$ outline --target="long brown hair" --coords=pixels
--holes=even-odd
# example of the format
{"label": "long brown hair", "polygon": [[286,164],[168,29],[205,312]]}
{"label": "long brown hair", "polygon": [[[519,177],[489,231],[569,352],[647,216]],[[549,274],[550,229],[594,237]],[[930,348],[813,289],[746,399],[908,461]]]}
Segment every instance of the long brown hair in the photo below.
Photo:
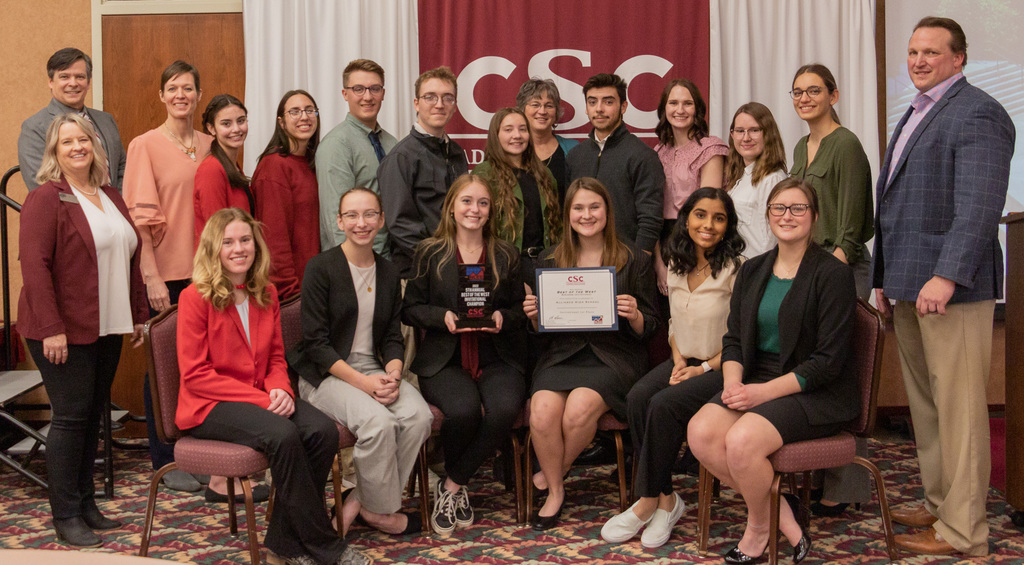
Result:
{"label": "long brown hair", "polygon": [[466,188],[472,184],[479,184],[485,187],[491,199],[492,205],[489,216],[483,228],[483,235],[487,250],[487,257],[492,275],[493,288],[497,288],[501,277],[496,256],[500,252],[505,258],[506,264],[517,269],[516,262],[519,253],[512,244],[494,236],[495,217],[493,204],[495,191],[487,180],[477,175],[467,173],[458,177],[449,188],[443,206],[440,222],[432,237],[423,240],[417,247],[417,255],[420,259],[416,271],[416,278],[424,275],[431,259],[436,255],[441,254],[437,266],[437,276],[441,279],[441,272],[448,263],[455,260],[457,247],[456,239],[457,227],[454,217],[454,208],[457,197]]}
{"label": "long brown hair", "polygon": [[674,134],[672,126],[668,122],[666,107],[671,92],[677,85],[685,88],[690,94],[694,103],[694,111],[693,122],[688,134],[689,139],[699,141],[710,133],[706,118],[707,106],[696,84],[687,79],[680,78],[670,81],[663,90],[656,113],[659,120],[655,130],[660,142],[664,145],[670,147],[674,145]]}
{"label": "long brown hair", "polygon": [[[830,70],[824,65],[820,63],[812,63],[801,66],[794,75],[792,83],[800,76],[807,73],[815,74],[821,78],[825,86],[829,96],[838,89],[836,80]],[[841,125],[838,114],[834,107],[830,103],[830,114],[832,119],[836,124]]]}
{"label": "long brown hair", "polygon": [[516,169],[505,150],[501,146],[498,136],[502,123],[507,116],[514,114],[521,116],[527,128],[526,148],[521,157],[521,165],[536,181],[541,196],[545,201],[545,221],[549,228],[548,239],[555,242],[561,234],[561,217],[556,188],[548,170],[536,155],[532,139],[532,131],[524,112],[517,108],[506,107],[497,111],[491,120],[485,147],[485,160],[491,164],[493,173],[491,186],[494,191],[492,214],[496,216],[495,231],[499,237],[513,243],[520,234],[516,233],[516,216],[520,211],[514,195],[514,188],[518,181],[516,177]]}
{"label": "long brown hair", "polygon": [[606,209],[606,223],[603,233],[602,265],[615,266],[617,270],[622,270],[632,254],[631,250],[616,237],[614,211],[609,191],[597,178],[587,177],[581,177],[570,184],[567,190],[565,200],[566,204],[563,214],[563,221],[566,228],[563,232],[561,242],[555,247],[553,255],[556,265],[560,268],[571,268],[577,266],[580,250],[579,236],[571,227],[569,216],[573,201],[577,193],[584,189],[596,194],[602,198]]}
{"label": "long brown hair", "polygon": [[252,230],[255,247],[255,255],[253,264],[246,273],[245,288],[254,299],[259,307],[264,308],[270,303],[269,285],[270,255],[262,233],[261,225],[248,213],[236,207],[222,209],[213,214],[207,222],[201,234],[193,262],[192,280],[199,295],[210,303],[218,310],[222,311],[233,302],[233,293],[235,286],[224,272],[220,256],[221,247],[226,228],[231,222],[240,221],[246,223]]}
{"label": "long brown hair", "polygon": [[751,181],[756,184],[767,175],[778,170],[787,170],[784,144],[776,122],[770,110],[763,104],[756,102],[748,102],[737,109],[730,124],[729,151],[725,164],[726,181],[725,188],[730,191],[742,177],[746,166],[743,158],[736,149],[732,133],[737,118],[741,113],[751,115],[761,129],[764,146],[762,153],[756,158]]}

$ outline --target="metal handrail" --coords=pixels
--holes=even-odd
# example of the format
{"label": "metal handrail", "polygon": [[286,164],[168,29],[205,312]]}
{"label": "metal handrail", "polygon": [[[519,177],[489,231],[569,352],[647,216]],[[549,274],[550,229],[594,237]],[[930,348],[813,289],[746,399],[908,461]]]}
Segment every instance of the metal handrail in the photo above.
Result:
{"label": "metal handrail", "polygon": [[4,351],[3,351],[5,366],[9,369],[13,369],[13,334],[11,326],[9,255],[9,241],[7,211],[8,207],[20,213],[22,206],[7,195],[7,185],[10,178],[15,174],[20,172],[20,166],[14,166],[7,171],[0,180],[0,262],[0,276],[2,278],[3,318]]}

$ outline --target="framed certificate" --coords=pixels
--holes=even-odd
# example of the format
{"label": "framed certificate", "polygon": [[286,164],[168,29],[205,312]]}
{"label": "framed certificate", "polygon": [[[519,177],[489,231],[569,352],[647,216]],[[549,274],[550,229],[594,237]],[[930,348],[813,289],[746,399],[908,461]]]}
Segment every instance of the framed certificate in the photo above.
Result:
{"label": "framed certificate", "polygon": [[618,329],[616,290],[616,271],[614,267],[570,268],[566,269],[550,268],[537,269],[538,327],[541,332],[564,331],[606,331]]}

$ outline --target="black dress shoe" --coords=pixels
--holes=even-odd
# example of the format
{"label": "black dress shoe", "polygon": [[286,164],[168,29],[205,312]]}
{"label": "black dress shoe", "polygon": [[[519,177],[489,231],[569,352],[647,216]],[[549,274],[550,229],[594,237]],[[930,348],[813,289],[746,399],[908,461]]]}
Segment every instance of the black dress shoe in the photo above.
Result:
{"label": "black dress shoe", "polygon": [[97,507],[93,505],[82,510],[81,517],[91,530],[109,530],[121,527],[122,523],[118,521],[106,518],[102,515]]}
{"label": "black dress shoe", "polygon": [[739,548],[738,543],[724,555],[725,562],[731,564],[749,564],[761,562],[764,558],[764,553],[767,548],[767,544],[759,556],[750,556],[743,553]]}
{"label": "black dress shoe", "polygon": [[824,517],[837,517],[843,514],[849,505],[849,503],[838,503],[834,505],[825,505],[820,500],[811,504],[810,509],[814,515]]}
{"label": "black dress shoe", "polygon": [[543,516],[539,515],[539,511],[533,518],[531,524],[534,531],[545,531],[553,528],[558,524],[562,510],[561,505],[553,516]]}
{"label": "black dress shoe", "polygon": [[[270,487],[264,484],[259,484],[252,488],[253,502],[258,503],[265,502],[269,499]],[[205,501],[211,503],[224,503],[228,502],[228,495],[219,493],[207,486],[205,493]],[[234,499],[236,503],[244,503],[245,499],[244,492],[241,492],[241,489],[237,489]]]}
{"label": "black dress shoe", "polygon": [[809,510],[801,504],[798,498],[794,494],[786,493],[783,496],[791,508],[801,529],[801,537],[799,541],[791,546],[793,551],[793,564],[801,562],[808,555],[811,545],[811,541],[807,531],[809,527]]}
{"label": "black dress shoe", "polygon": [[805,529],[801,528],[802,537],[796,545],[792,546],[793,552],[793,563],[796,564],[801,562],[809,553],[811,546],[811,541]]}
{"label": "black dress shoe", "polygon": [[94,533],[80,516],[64,519],[54,519],[53,522],[58,540],[62,541],[70,545],[80,547],[100,547],[103,543],[102,539]]}

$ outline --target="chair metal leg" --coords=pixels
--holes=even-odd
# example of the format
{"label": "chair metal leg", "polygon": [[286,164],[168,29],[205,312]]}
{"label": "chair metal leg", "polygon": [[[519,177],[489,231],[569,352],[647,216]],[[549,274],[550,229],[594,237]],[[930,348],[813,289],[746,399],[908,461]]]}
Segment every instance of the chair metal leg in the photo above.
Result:
{"label": "chair metal leg", "polygon": [[699,468],[698,491],[698,554],[706,557],[709,538],[710,520],[710,503],[711,503],[714,478],[712,474],[701,464]]}
{"label": "chair metal leg", "polygon": [[429,503],[429,496],[430,488],[428,485],[429,479],[427,461],[427,448],[425,442],[421,447],[419,457],[420,499],[420,509],[423,526],[423,532],[429,536],[432,532],[432,526],[430,522]]}
{"label": "chair metal leg", "polygon": [[622,436],[620,430],[613,430],[616,445],[617,465],[620,499],[620,513],[625,512],[629,505],[626,481],[626,475],[624,451]]}
{"label": "chair metal leg", "polygon": [[525,478],[524,476],[526,507],[525,520],[529,520],[533,517],[534,497],[534,484],[532,478],[533,474],[531,453],[532,441],[531,432],[528,430],[526,434],[524,448]]}
{"label": "chair metal leg", "polygon": [[[252,565],[261,565],[260,546],[256,530],[255,508],[252,491],[249,479],[246,475],[240,478],[245,500],[245,508],[250,550],[250,556]],[[228,478],[229,502],[229,507],[234,508],[233,497],[232,493],[233,487],[233,478]]]}
{"label": "chair metal leg", "polygon": [[271,483],[269,496],[267,504],[267,509],[265,517],[265,522],[269,525],[274,508],[274,504],[276,497],[276,487],[272,481]]}
{"label": "chair metal leg", "polygon": [[226,477],[227,489],[227,498],[228,502],[230,531],[233,536],[237,537],[238,533],[237,522],[237,516],[235,506],[235,500],[234,477]]}
{"label": "chair metal leg", "polygon": [[854,456],[854,462],[868,470],[874,478],[880,507],[880,512],[883,524],[886,546],[890,560],[894,561],[898,559],[898,555],[895,547],[894,536],[890,512],[887,500],[887,496],[883,478],[878,468],[870,461],[860,456]]}
{"label": "chair metal leg", "polygon": [[636,478],[638,471],[638,454],[635,450],[632,458],[631,473],[629,493],[629,499],[633,501],[637,500],[635,493]]}
{"label": "chair metal leg", "polygon": [[[342,491],[340,461],[341,456],[339,451],[332,463],[332,479],[334,492],[335,514],[335,523],[337,534],[340,538],[344,538],[342,525],[343,517],[342,506],[343,506],[341,497]],[[270,505],[268,502],[268,523],[269,521],[269,513]]]}
{"label": "chair metal leg", "polygon": [[102,416],[102,423],[104,450],[103,449],[104,463],[104,494],[106,499],[112,499],[114,494],[114,477],[113,454],[112,429],[111,404],[108,391],[108,396]]}
{"label": "chair metal leg", "polygon": [[775,473],[771,486],[770,493],[770,513],[769,536],[769,544],[768,551],[769,565],[777,565],[778,561],[778,537],[780,518],[780,492],[781,474]]}
{"label": "chair metal leg", "polygon": [[148,556],[148,550],[151,538],[155,509],[156,498],[162,478],[166,473],[177,468],[177,463],[171,462],[160,469],[155,473],[151,482],[148,496],[144,526],[140,548],[139,556],[144,557]]}
{"label": "chair metal leg", "polygon": [[524,474],[522,457],[523,453],[522,445],[516,432],[514,429],[511,433],[513,465],[514,465],[515,483],[516,521],[520,524],[525,523],[524,512],[525,514],[523,491],[524,493],[523,476]]}

